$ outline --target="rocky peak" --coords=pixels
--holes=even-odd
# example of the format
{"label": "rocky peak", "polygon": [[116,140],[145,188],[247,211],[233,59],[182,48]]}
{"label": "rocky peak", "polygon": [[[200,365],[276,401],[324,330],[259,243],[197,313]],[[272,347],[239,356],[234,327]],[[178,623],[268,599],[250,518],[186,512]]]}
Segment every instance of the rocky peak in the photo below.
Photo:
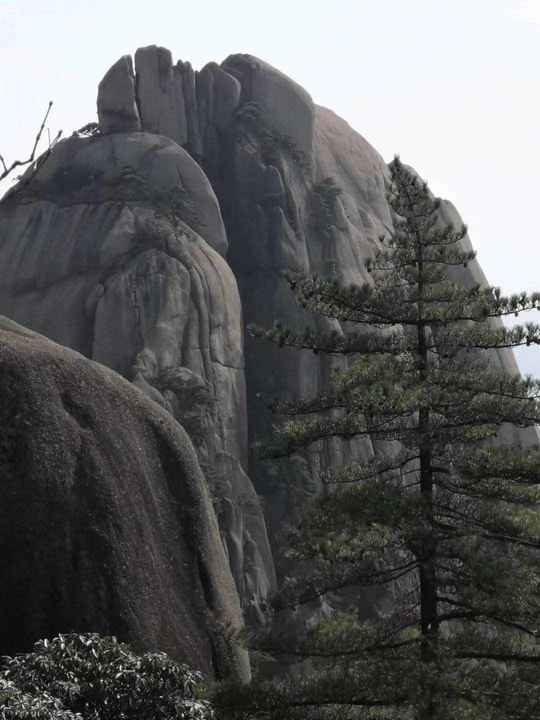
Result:
{"label": "rocky peak", "polygon": [[99,86],[97,104],[101,133],[128,132],[138,129],[167,136],[192,152],[194,156],[208,155],[216,140],[214,130],[223,133],[230,125],[238,105],[251,103],[265,118],[270,128],[277,134],[290,139],[302,153],[310,157],[313,145],[315,109],[310,95],[301,87],[285,75],[266,63],[250,55],[242,54],[231,55],[220,65],[211,61],[199,72],[194,72],[190,64],[179,61],[173,65],[172,53],[167,49],[154,45],[137,49],[135,56],[135,74],[130,56],[121,57],[108,71]]}
{"label": "rocky peak", "polygon": [[253,56],[245,54],[235,54],[228,57],[222,64],[222,68],[238,79],[242,88],[242,103],[255,103],[261,110],[267,122],[274,131],[291,140],[301,152],[310,158],[312,154],[315,112],[314,102],[308,92],[290,78],[267,63]]}
{"label": "rocky peak", "polygon": [[176,141],[179,145],[184,146],[188,141],[188,131],[183,84],[183,76],[181,67],[173,66],[171,52],[167,49],[155,46],[150,46],[138,49],[135,55],[136,85],[137,102],[141,118],[141,128],[145,131],[166,136]]}
{"label": "rocky peak", "polygon": [[141,129],[141,122],[135,96],[135,78],[131,56],[125,54],[108,71],[100,83],[98,89],[98,114],[99,126],[102,133],[137,131]]}

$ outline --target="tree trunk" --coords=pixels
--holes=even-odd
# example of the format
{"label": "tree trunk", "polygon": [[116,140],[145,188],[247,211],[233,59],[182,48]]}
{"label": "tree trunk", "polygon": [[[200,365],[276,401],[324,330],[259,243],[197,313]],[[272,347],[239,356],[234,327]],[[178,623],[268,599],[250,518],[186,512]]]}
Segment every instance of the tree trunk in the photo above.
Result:
{"label": "tree trunk", "polygon": [[[425,406],[419,409],[418,427],[420,466],[420,488],[422,503],[421,521],[422,526],[419,530],[422,538],[419,557],[420,575],[420,594],[421,644],[421,659],[423,666],[422,675],[423,679],[422,704],[418,714],[419,720],[432,720],[435,716],[435,700],[433,696],[433,682],[438,652],[437,587],[435,564],[436,542],[433,525],[433,494],[432,443],[430,435],[430,408]],[[419,242],[418,253],[419,257],[418,304],[418,350],[419,372],[421,381],[426,381],[429,367],[427,328],[423,319],[423,248]]]}

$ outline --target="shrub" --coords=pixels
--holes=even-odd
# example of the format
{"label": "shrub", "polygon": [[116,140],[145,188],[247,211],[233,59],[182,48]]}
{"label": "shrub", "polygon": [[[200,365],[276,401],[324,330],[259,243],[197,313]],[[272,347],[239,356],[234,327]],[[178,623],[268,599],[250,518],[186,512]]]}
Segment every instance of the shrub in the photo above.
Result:
{"label": "shrub", "polygon": [[78,717],[91,720],[212,720],[213,712],[208,702],[202,699],[202,675],[184,665],[176,662],[164,653],[146,653],[139,656],[127,645],[112,637],[102,637],[96,634],[68,634],[37,642],[32,653],[3,658],[0,671],[0,717],[4,720],[73,720]]}

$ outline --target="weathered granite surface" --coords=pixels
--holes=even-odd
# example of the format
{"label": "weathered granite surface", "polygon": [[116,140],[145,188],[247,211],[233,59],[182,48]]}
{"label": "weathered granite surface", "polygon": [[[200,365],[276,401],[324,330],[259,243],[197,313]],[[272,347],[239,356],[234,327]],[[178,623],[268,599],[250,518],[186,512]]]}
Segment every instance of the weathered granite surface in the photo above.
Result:
{"label": "weathered granite surface", "polygon": [[207,178],[194,160],[171,139],[146,133],[114,133],[90,138],[73,137],[60,143],[29,183],[24,181],[0,205],[0,310],[9,317],[108,366],[127,377],[181,421],[192,436],[215,499],[226,548],[246,613],[257,615],[275,578],[260,502],[247,475],[247,433],[241,305],[234,276],[222,256],[228,246],[219,207]]}
{"label": "weathered granite surface", "polygon": [[165,651],[211,674],[249,677],[249,667],[245,654],[225,641],[222,628],[242,626],[241,610],[233,580],[226,561],[209,492],[194,449],[185,431],[172,417],[116,373],[0,316],[0,475],[2,479],[0,510],[0,579],[0,653],[29,650],[36,639],[67,631],[113,633],[142,647]]}
{"label": "weathered granite surface", "polygon": [[[215,497],[225,548],[248,618],[258,620],[275,582],[273,560],[282,574],[296,570],[283,561],[281,528],[294,520],[302,497],[319,492],[319,471],[352,459],[369,460],[392,449],[366,440],[353,442],[327,441],[272,470],[247,451],[252,442],[263,439],[272,431],[268,400],[315,393],[324,387],[337,360],[282,349],[243,337],[245,324],[252,322],[269,327],[277,320],[297,329],[311,323],[341,331],[338,323],[308,317],[296,304],[281,274],[287,269],[333,277],[347,283],[368,281],[363,266],[392,222],[385,196],[386,163],[370,144],[332,111],[316,106],[303,88],[269,65],[249,55],[234,55],[195,72],[189,62],[174,62],[168,49],[151,46],[136,51],[134,75],[129,58],[121,58],[106,75],[97,94],[101,136],[61,142],[35,176],[31,171],[0,206],[0,311],[121,372],[182,422],[192,438]],[[526,444],[538,442],[537,435],[506,428],[500,440]],[[484,281],[477,262],[459,271],[463,282]],[[327,609],[321,604],[286,620],[294,626]],[[511,373],[517,369],[510,351],[493,356]],[[258,498],[250,481],[262,496],[273,549],[272,558]],[[462,222],[449,203],[441,204],[441,218]],[[374,601],[366,594],[366,607]]]}
{"label": "weathered granite surface", "polygon": [[253,102],[260,107],[266,120],[275,132],[288,137],[301,152],[309,155],[313,149],[313,141],[315,106],[308,92],[290,78],[270,65],[249,54],[236,54],[228,57],[222,64],[222,68],[238,80],[242,88],[241,103]]}
{"label": "weathered granite surface", "polygon": [[[284,139],[292,137],[299,119],[292,114],[282,116],[281,135],[264,134],[270,124],[265,115],[241,110],[237,113],[234,137],[228,145],[224,179],[214,181],[224,213],[230,247],[228,258],[238,280],[246,322],[269,327],[277,320],[299,329],[310,323],[331,329],[341,329],[338,323],[308,316],[296,304],[282,276],[283,271],[292,270],[336,277],[345,282],[361,282],[367,279],[363,266],[391,221],[385,197],[384,180],[387,166],[377,152],[342,120],[324,108],[315,108],[312,150],[308,154]],[[276,397],[297,397],[315,393],[323,389],[336,362],[305,352],[280,349],[248,338],[246,342],[246,375],[248,387],[249,430],[251,441],[266,436],[271,430],[272,418],[266,408],[269,399]],[[291,471],[298,481],[291,483],[287,473],[280,475],[259,463],[253,463],[250,472],[258,490],[265,497],[272,538],[281,524],[294,518],[294,508],[306,493],[319,492],[317,477],[321,469],[356,458],[366,461],[379,451],[368,441],[348,443],[330,441],[313,446],[310,451],[294,459]],[[284,124],[289,116],[290,128]]]}
{"label": "weathered granite surface", "polygon": [[135,79],[132,60],[130,56],[123,56],[110,68],[98,86],[98,120],[103,132],[128,131],[138,131],[142,127],[135,98]]}
{"label": "weathered granite surface", "polygon": [[182,145],[188,141],[188,132],[182,73],[178,67],[173,67],[171,54],[169,50],[152,46],[138,49],[135,55],[135,66],[137,77],[137,98],[141,116],[142,126],[146,131],[167,136]]}

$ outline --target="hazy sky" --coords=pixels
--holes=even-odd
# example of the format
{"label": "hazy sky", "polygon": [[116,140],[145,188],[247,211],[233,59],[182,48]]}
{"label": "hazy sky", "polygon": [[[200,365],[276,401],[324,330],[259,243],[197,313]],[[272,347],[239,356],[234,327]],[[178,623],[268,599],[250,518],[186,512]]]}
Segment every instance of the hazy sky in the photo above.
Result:
{"label": "hazy sky", "polygon": [[[23,155],[29,148],[49,99],[55,103],[49,126],[52,136],[60,127],[67,134],[96,118],[95,101],[98,82],[115,59],[143,45],[158,44],[170,48],[175,59],[189,60],[197,69],[212,60],[220,62],[230,53],[249,52],[271,63],[303,85],[318,103],[333,109],[359,131],[388,161],[396,152],[426,178],[434,192],[453,201],[463,216],[488,279],[508,292],[540,288],[539,174],[540,162],[540,0],[268,0],[189,1],[165,0],[0,0],[0,152],[10,159]],[[540,347],[519,355],[523,369],[540,375]]]}

